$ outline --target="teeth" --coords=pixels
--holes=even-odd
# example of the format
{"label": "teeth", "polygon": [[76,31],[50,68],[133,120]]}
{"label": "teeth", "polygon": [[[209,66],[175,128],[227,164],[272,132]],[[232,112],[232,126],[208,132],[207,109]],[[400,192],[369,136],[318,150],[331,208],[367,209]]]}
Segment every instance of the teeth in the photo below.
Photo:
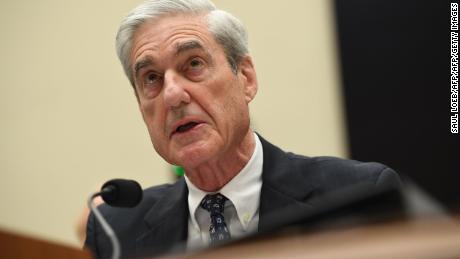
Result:
{"label": "teeth", "polygon": [[184,132],[192,128],[198,124],[195,122],[191,122],[186,124],[185,124],[178,127],[176,131],[179,132]]}

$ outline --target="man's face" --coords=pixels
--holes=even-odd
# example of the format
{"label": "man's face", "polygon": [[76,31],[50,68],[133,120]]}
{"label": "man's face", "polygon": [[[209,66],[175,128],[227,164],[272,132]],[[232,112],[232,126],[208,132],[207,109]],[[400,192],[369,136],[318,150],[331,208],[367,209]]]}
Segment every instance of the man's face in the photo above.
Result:
{"label": "man's face", "polygon": [[184,166],[187,169],[195,168],[208,162],[217,162],[221,159],[240,151],[243,139],[249,133],[249,120],[248,103],[254,98],[257,88],[257,82],[252,62],[248,56],[243,60],[236,74],[231,70],[222,48],[214,39],[208,30],[203,17],[175,15],[144,23],[135,33],[132,46],[131,61],[140,108],[155,149],[164,159],[170,163]]}

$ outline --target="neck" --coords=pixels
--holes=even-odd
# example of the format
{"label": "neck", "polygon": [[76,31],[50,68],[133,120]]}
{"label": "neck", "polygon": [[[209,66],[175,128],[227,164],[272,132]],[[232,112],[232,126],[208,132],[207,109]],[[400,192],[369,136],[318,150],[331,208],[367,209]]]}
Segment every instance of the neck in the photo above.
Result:
{"label": "neck", "polygon": [[252,130],[249,130],[240,144],[239,142],[237,147],[231,148],[225,153],[220,154],[218,158],[207,162],[195,168],[185,168],[188,178],[195,186],[204,191],[211,192],[215,192],[219,190],[238,174],[250,160],[255,148],[255,139]]}

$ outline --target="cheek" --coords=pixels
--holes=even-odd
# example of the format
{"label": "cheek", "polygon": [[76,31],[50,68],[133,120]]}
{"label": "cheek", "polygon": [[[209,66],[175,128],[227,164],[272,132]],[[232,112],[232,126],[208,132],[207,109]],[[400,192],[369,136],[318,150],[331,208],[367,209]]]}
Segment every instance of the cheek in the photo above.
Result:
{"label": "cheek", "polygon": [[142,102],[139,107],[144,121],[147,125],[148,126],[149,126],[154,116],[154,113],[153,104],[152,104],[148,102]]}
{"label": "cheek", "polygon": [[225,112],[233,112],[237,110],[239,110],[246,105],[244,93],[240,89],[238,84],[230,84],[226,86],[226,90],[223,95],[219,98],[221,101],[223,108]]}
{"label": "cheek", "polygon": [[144,121],[147,127],[151,141],[156,152],[167,161],[169,162],[168,150],[169,150],[168,144],[164,134],[165,130],[165,117],[161,111],[161,108],[153,105],[144,105],[141,109]]}
{"label": "cheek", "polygon": [[144,121],[148,129],[150,135],[153,141],[157,142],[160,138],[162,134],[164,125],[164,118],[162,118],[161,106],[160,108],[155,102],[152,101],[143,103],[140,107],[143,118]]}
{"label": "cheek", "polygon": [[[237,132],[241,128],[245,128],[247,123],[248,113],[247,105],[245,101],[244,96],[238,91],[234,91],[237,89],[233,89],[226,92],[226,94],[214,99],[211,105],[212,112],[216,121],[218,128],[227,134],[231,135]],[[237,86],[233,85],[232,88]]]}

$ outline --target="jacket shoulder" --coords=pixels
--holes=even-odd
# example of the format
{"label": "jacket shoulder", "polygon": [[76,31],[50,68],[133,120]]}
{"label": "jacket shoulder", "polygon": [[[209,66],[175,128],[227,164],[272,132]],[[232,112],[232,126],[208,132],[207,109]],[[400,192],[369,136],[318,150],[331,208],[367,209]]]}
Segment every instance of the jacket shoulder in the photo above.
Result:
{"label": "jacket shoulder", "polygon": [[374,162],[364,162],[328,156],[311,157],[295,154],[290,152],[286,152],[259,136],[262,143],[264,155],[264,181],[268,180],[269,184],[264,183],[265,185],[277,189],[281,188],[277,186],[286,186],[283,191],[289,193],[296,193],[295,189],[307,186],[307,189],[313,190],[317,194],[339,189],[348,185],[366,182],[378,185],[386,185],[401,186],[401,181],[395,171],[383,164]]}
{"label": "jacket shoulder", "polygon": [[287,156],[291,163],[294,170],[299,170],[306,179],[318,188],[327,191],[332,189],[336,189],[341,187],[358,183],[366,182],[378,185],[388,184],[398,186],[401,184],[398,174],[394,170],[383,164],[375,162],[364,162],[328,156],[310,157],[303,156],[291,153],[287,153]]}

